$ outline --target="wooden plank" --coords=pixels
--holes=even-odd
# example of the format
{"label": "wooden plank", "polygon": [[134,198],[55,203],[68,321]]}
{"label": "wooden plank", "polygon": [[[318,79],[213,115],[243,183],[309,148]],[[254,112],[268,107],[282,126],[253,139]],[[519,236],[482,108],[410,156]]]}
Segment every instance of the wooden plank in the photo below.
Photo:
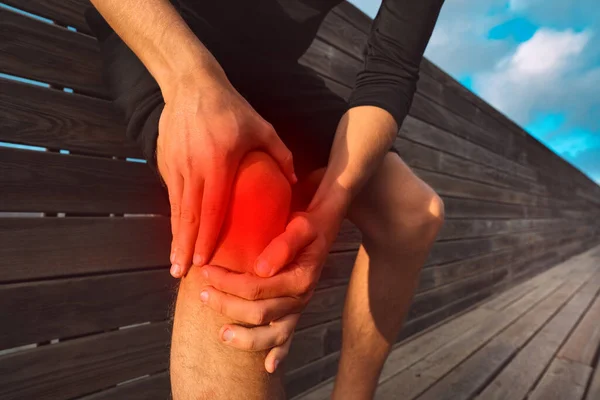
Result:
{"label": "wooden plank", "polygon": [[576,400],[582,399],[589,379],[593,371],[592,367],[573,361],[562,359],[554,359],[539,383],[534,390],[527,398],[531,400],[561,400],[563,399]]}
{"label": "wooden plank", "polygon": [[596,367],[593,378],[592,379],[589,387],[587,391],[586,400],[596,400],[600,398],[600,367],[596,365]]}
{"label": "wooden plank", "polygon": [[[447,341],[471,328],[490,315],[492,311],[481,309],[476,309],[471,312],[462,315],[430,331],[399,344],[393,349],[384,366],[380,378],[381,382],[398,371],[411,365],[443,345]],[[333,388],[333,382],[329,382],[318,389],[298,398],[298,400],[309,400],[328,399]]]}
{"label": "wooden plank", "polygon": [[[491,288],[486,288],[457,301],[449,304],[427,315],[407,321],[397,339],[399,341],[404,340],[418,333],[431,329],[436,329],[437,324],[442,327],[442,321],[450,318],[455,317],[465,310],[480,302],[490,295]],[[322,370],[328,367],[328,363],[322,363],[318,360],[303,367],[303,372],[314,374],[313,376],[320,376]],[[341,339],[339,336],[327,336],[330,347],[340,349]],[[318,342],[312,342],[306,346],[305,351],[310,351],[306,349],[320,346]],[[305,331],[300,331],[296,337],[296,341],[300,335],[304,334]],[[341,330],[341,324],[334,329]],[[311,367],[318,371],[310,372]],[[318,337],[314,332],[311,336]],[[319,382],[314,382],[313,386],[317,384]],[[317,329],[316,327],[311,329]]]}
{"label": "wooden plank", "polygon": [[[563,160],[557,157],[542,144],[497,110],[465,88],[451,77],[425,58],[421,64],[422,78],[420,82],[419,90],[427,96],[438,101],[443,97],[450,97],[441,103],[448,107],[452,107],[461,104],[461,109],[453,112],[464,115],[470,120],[484,128],[500,132],[507,131],[505,136],[509,139],[505,148],[505,156],[524,164],[535,166],[552,164],[552,168],[546,168],[554,173],[550,177],[556,176],[556,170],[567,171],[571,177],[581,177],[584,182],[591,182],[571,165]],[[436,95],[426,85],[432,81],[429,77],[442,84],[443,90]],[[472,104],[472,108],[462,102],[460,97]],[[555,180],[561,186],[565,186],[565,180]],[[471,114],[472,109],[476,110],[475,115]],[[544,169],[539,172],[545,173]],[[456,93],[459,97],[452,95]]]}
{"label": "wooden plank", "polygon": [[413,141],[436,149],[440,151],[458,156],[465,159],[503,171],[511,175],[519,177],[526,181],[531,181],[535,182],[537,178],[537,172],[529,168],[524,167],[484,147],[453,134],[446,130],[420,120],[409,115],[404,121],[400,130],[399,135]]}
{"label": "wooden plank", "polygon": [[504,149],[505,143],[499,140],[499,137],[471,123],[461,116],[453,113],[441,106],[428,99],[418,92],[414,97],[411,109],[409,114],[416,118],[453,133],[458,136],[480,145],[500,155],[504,156]]}
{"label": "wooden plank", "polygon": [[0,304],[11,313],[2,313],[2,325],[12,328],[0,330],[0,349],[9,348],[53,339],[84,335],[148,321],[160,321],[168,318],[175,293],[176,280],[170,277],[166,268],[156,270],[135,272],[14,284],[0,286]]}
{"label": "wooden plank", "polygon": [[455,301],[483,287],[491,286],[505,279],[508,279],[508,268],[493,268],[490,270],[459,281],[423,292],[417,294],[414,299],[408,315],[412,318],[426,314],[435,310],[450,302]]}
{"label": "wooden plank", "polygon": [[164,400],[170,398],[171,394],[169,373],[165,371],[128,383],[122,384],[113,388],[109,389],[87,396],[81,397],[80,400],[112,400],[116,399],[139,400]]}
{"label": "wooden plank", "polygon": [[311,68],[320,74],[336,81],[341,84],[353,88],[356,75],[359,71],[361,67],[360,61],[337,48],[332,46],[318,38],[316,38],[311,45],[299,60],[300,64]]}
{"label": "wooden plank", "polygon": [[0,198],[0,208],[4,211],[34,211],[80,213],[145,213],[168,214],[169,208],[166,192],[148,166],[143,164],[109,159],[5,148],[0,148],[0,185],[3,189],[3,194]]}
{"label": "wooden plank", "polygon": [[594,298],[600,287],[600,274],[596,274],[588,283],[584,285],[547,325],[530,341],[485,389],[478,398],[483,399],[508,399],[515,400],[524,399],[550,362],[560,346]]}
{"label": "wooden plank", "polygon": [[568,222],[568,220],[562,219],[525,219],[503,220],[481,219],[452,219],[445,222],[438,236],[438,240],[473,238],[526,231],[541,230],[557,230],[562,226]]}
{"label": "wooden plank", "polygon": [[341,315],[344,303],[347,287],[345,286],[324,289],[315,293],[315,294],[303,312],[298,322],[297,329],[301,329],[338,318]]}
{"label": "wooden plank", "polygon": [[123,117],[114,110],[110,102],[76,94],[13,81],[0,78],[0,140],[15,143],[39,146],[57,150],[61,149],[92,154],[137,158],[144,158],[138,145],[126,138]]}
{"label": "wooden plank", "polygon": [[155,217],[128,217],[98,218],[94,217],[40,218],[0,218],[0,257],[3,261],[3,265],[0,269],[0,282],[55,277],[78,274],[117,271],[170,265],[168,257],[170,250],[171,235],[169,218],[157,216]]}
{"label": "wooden plank", "polygon": [[444,202],[445,208],[445,214],[447,219],[454,218],[490,218],[507,219],[530,218],[552,218],[561,216],[561,212],[542,207],[528,207],[524,205],[508,204],[504,204],[486,201],[441,196]]}
{"label": "wooden plank", "polygon": [[[555,237],[557,231],[531,231],[497,235],[473,239],[465,239],[436,242],[425,264],[427,266],[447,263],[452,261],[463,260],[474,256],[504,249],[513,248],[516,246],[523,245]],[[584,232],[589,230],[586,225],[577,228]],[[559,231],[564,234],[569,233],[566,229]]]}
{"label": "wooden plank", "polygon": [[572,294],[572,288],[567,285],[563,285],[511,325],[465,361],[455,368],[420,396],[419,400],[456,400],[473,398],[516,352],[553,316],[555,312],[567,302]]}
{"label": "wooden plank", "polygon": [[499,267],[516,263],[517,259],[519,263],[528,262],[532,262],[535,260],[550,247],[559,245],[566,238],[575,240],[581,238],[582,234],[578,233],[574,235],[569,232],[564,231],[552,231],[547,237],[521,243],[511,247],[471,257],[462,258],[456,261],[438,266],[429,266],[421,270],[419,290],[425,290],[444,285],[466,278],[475,274],[484,272]]}
{"label": "wooden plank", "polygon": [[427,59],[424,59],[421,65],[421,71],[434,79],[467,100],[482,111],[490,115],[500,122],[515,134],[520,135],[524,135],[526,134],[521,127],[520,127],[506,116],[493,107],[487,102],[470,91],[444,71]]}
{"label": "wooden plank", "polygon": [[593,366],[594,360],[600,345],[600,297],[598,297],[589,309],[574,331],[560,350],[556,357],[580,363],[584,365]]}
{"label": "wooden plank", "polygon": [[509,189],[499,188],[494,185],[485,184],[462,178],[453,177],[446,174],[428,171],[416,168],[412,168],[415,173],[441,195],[464,198],[484,200],[510,204],[520,204],[545,207],[556,205],[554,200],[543,197],[539,197]]}
{"label": "wooden plank", "polygon": [[[178,281],[170,277],[166,268],[131,272],[0,285],[0,304],[13,311],[3,315],[1,321],[3,325],[13,327],[9,330],[0,331],[0,349],[2,349],[59,338],[78,336],[149,321],[161,321],[170,317],[171,307],[175,299]],[[324,288],[319,286],[304,312],[298,325],[299,329],[317,325],[340,317],[347,286],[337,286]],[[332,255],[327,268],[335,268],[340,257]]]}
{"label": "wooden plank", "polygon": [[6,400],[13,399],[44,399],[71,398],[113,386],[118,383],[147,374],[157,373],[168,368],[169,323],[163,322],[100,334],[61,342],[11,354],[0,357],[0,371],[3,383],[0,387],[0,397]]}
{"label": "wooden plank", "polygon": [[[158,216],[134,216],[128,217],[6,218],[0,218],[0,257],[3,261],[3,265],[0,269],[0,282],[5,282],[55,277],[70,275],[120,271],[170,265],[168,258],[171,240],[170,221],[168,217]],[[349,279],[357,249],[360,243],[360,232],[349,222],[345,221],[332,249],[339,253],[330,254],[325,264],[321,279],[323,285],[343,284]]]}
{"label": "wooden plank", "polygon": [[[455,328],[463,332],[480,323],[478,315],[485,314],[490,316],[492,311],[480,308],[458,317],[408,341],[398,344],[392,352],[384,367],[380,380],[382,382],[413,364],[460,334]],[[422,330],[451,315],[455,315],[464,309],[478,302],[489,295],[489,287],[482,291],[469,296],[423,317],[411,320],[403,327],[403,333],[399,337],[406,337]],[[315,340],[303,341],[304,352],[311,352],[317,347],[323,346],[323,342],[318,339],[325,337],[329,347],[335,346],[339,349],[339,337],[326,331],[319,332],[317,327],[302,331],[298,334],[300,335],[312,330],[310,337]],[[300,396],[297,400],[315,400],[320,399],[324,400],[329,398],[333,385],[332,380],[313,391],[308,392]],[[542,283],[542,279],[550,280],[558,277],[558,271],[565,274],[572,270],[574,264],[570,262],[561,265],[535,277],[534,281]],[[335,332],[339,332],[341,325],[330,322],[327,329]],[[318,369],[325,367],[317,361],[305,367],[305,371],[311,368]],[[291,368],[293,369],[302,364],[292,363]],[[440,316],[434,320],[428,321],[432,316]],[[321,352],[319,356],[323,357],[328,352]],[[292,346],[292,352],[302,350],[296,350]],[[478,293],[484,293],[483,297]],[[426,324],[422,325],[423,320]]]}
{"label": "wooden plank", "polygon": [[[532,291],[526,296],[514,303],[509,307],[475,328],[470,330],[453,341],[448,343],[416,364],[393,377],[379,386],[376,399],[389,398],[393,395],[408,399],[415,398],[462,361],[481,347],[497,334],[551,293],[559,286],[561,282],[552,282]],[[578,285],[572,289],[577,290]]]}
{"label": "wooden plank", "polygon": [[370,30],[372,19],[359,9],[355,6],[347,1],[343,1],[332,10],[332,12],[341,17],[346,21],[350,23],[365,33],[368,33]]}
{"label": "wooden plank", "polygon": [[91,7],[91,3],[87,0],[4,0],[5,3],[28,12],[53,20],[54,22],[64,26],[71,26],[82,32],[90,32],[84,17],[84,12],[87,7]]}
{"label": "wooden plank", "polygon": [[400,136],[395,140],[395,148],[398,149],[401,158],[411,167],[429,171],[438,172],[460,178],[464,178],[473,181],[478,182],[497,187],[513,189],[523,193],[547,196],[547,189],[541,185],[527,181],[490,166],[480,164],[434,148],[417,143]]}
{"label": "wooden plank", "polygon": [[359,60],[363,60],[363,52],[366,46],[368,35],[343,17],[339,13],[339,6],[329,13],[320,26],[316,36],[325,42],[344,51]]}
{"label": "wooden plank", "polygon": [[102,82],[100,53],[95,39],[91,37],[73,32],[59,26],[50,24],[1,8],[0,10],[0,71],[10,74],[73,89],[80,92],[107,97],[107,91]]}
{"label": "wooden plank", "polygon": [[339,360],[339,352],[335,352],[303,367],[286,373],[284,379],[286,393],[288,398],[294,397],[330,377],[336,374]]}

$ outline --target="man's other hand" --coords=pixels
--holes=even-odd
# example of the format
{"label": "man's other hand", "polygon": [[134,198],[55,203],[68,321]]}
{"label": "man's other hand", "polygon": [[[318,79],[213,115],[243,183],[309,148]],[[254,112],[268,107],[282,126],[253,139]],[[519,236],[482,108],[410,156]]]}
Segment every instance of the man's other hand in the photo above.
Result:
{"label": "man's other hand", "polygon": [[[271,349],[265,360],[265,369],[270,372],[274,371],[279,363],[287,356],[293,335],[300,313],[306,306],[313,293],[331,245],[337,235],[348,205],[345,200],[331,196],[328,200],[306,212],[294,214],[283,233],[271,241],[257,260],[254,274],[233,272],[215,265],[207,265],[202,268],[202,272],[209,286],[204,287],[199,295],[200,300],[216,311],[240,322],[240,325],[230,324],[223,326],[219,333],[221,340],[226,344],[243,350],[256,351]],[[261,326],[247,328],[243,323]]]}

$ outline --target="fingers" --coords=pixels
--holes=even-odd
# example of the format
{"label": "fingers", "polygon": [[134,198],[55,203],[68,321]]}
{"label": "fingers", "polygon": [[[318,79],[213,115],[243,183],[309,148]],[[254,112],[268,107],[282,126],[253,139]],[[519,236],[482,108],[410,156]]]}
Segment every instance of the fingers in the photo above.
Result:
{"label": "fingers", "polygon": [[304,302],[296,298],[290,297],[284,297],[253,301],[246,300],[236,296],[231,295],[218,291],[211,287],[205,287],[200,295],[201,301],[217,312],[234,320],[253,325],[263,325],[279,319],[290,314],[300,312],[304,307]]}
{"label": "fingers", "polygon": [[175,255],[176,257],[177,243],[181,207],[183,192],[183,177],[177,173],[173,173],[169,175],[168,193],[171,212],[171,224],[172,238],[170,260],[172,264],[170,272],[175,277],[179,277],[180,272],[176,264]]}
{"label": "fingers", "polygon": [[[248,328],[233,324],[229,324],[222,327],[219,333],[219,337],[225,344],[242,350],[251,351],[261,351],[284,345],[290,339],[297,324],[300,314],[290,314],[267,325]],[[279,351],[278,355],[288,354]]]}
{"label": "fingers", "polygon": [[317,233],[308,219],[302,214],[298,214],[290,220],[284,232],[271,241],[258,258],[255,264],[255,273],[261,277],[271,277],[276,274],[295,259],[297,253],[312,243],[317,238]]}
{"label": "fingers", "polygon": [[293,337],[293,332],[291,333],[287,341],[283,345],[272,348],[265,359],[265,369],[270,373],[274,373],[280,363],[286,358],[289,353]]}
{"label": "fingers", "polygon": [[228,201],[234,177],[238,167],[238,163],[227,161],[225,166],[216,169],[210,173],[205,183],[202,201],[200,226],[197,234],[193,261],[194,265],[202,266],[210,259],[217,241],[221,227],[223,221],[228,207]]}
{"label": "fingers", "polygon": [[263,140],[265,148],[278,164],[284,174],[291,184],[295,184],[298,180],[294,171],[293,156],[290,150],[288,149],[269,123],[268,128],[265,132],[265,136]]}
{"label": "fingers", "polygon": [[242,274],[229,271],[224,268],[212,265],[206,265],[202,268],[201,272],[208,285],[212,286],[217,290],[237,296],[247,300],[256,300],[290,296],[303,299],[317,282],[313,282],[313,277],[309,269],[301,268],[294,268],[283,271],[269,278],[262,278],[246,273]]}
{"label": "fingers", "polygon": [[177,243],[176,241],[177,251],[175,257],[175,261],[171,272],[174,277],[178,278],[184,276],[189,269],[192,259],[192,250],[196,241],[201,217],[200,212],[202,201],[203,182],[199,179],[187,178],[184,183],[183,193],[180,210],[179,220],[177,228]]}

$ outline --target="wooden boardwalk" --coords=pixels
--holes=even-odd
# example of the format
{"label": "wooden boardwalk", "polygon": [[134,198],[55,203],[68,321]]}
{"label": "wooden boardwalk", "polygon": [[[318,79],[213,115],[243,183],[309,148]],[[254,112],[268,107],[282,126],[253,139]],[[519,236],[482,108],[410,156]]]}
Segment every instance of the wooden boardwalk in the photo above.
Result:
{"label": "wooden boardwalk", "polygon": [[[576,256],[472,309],[453,319],[396,346],[384,367],[375,399],[459,400],[464,399],[497,400],[580,400],[600,400],[600,367],[598,363],[600,336],[600,245],[588,251]],[[329,381],[293,399],[298,400],[321,400],[329,398],[333,384]]]}

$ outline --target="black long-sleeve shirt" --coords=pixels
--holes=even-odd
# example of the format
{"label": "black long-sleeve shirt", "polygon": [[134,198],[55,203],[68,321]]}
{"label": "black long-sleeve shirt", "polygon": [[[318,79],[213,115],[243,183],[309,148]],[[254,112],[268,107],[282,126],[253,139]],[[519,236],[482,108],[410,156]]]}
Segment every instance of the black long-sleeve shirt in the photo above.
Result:
{"label": "black long-sleeve shirt", "polygon": [[[372,25],[365,54],[364,67],[357,75],[354,89],[348,101],[349,108],[364,105],[377,106],[389,112],[400,126],[408,113],[416,87],[420,63],[437,19],[444,0],[384,0]],[[182,14],[194,13],[196,18],[201,18],[218,32],[221,40],[228,41],[228,45],[249,53],[253,57],[262,57],[286,59],[298,59],[309,47],[326,15],[344,0],[171,0]],[[103,20],[96,11],[92,10],[96,15],[89,20]]]}
{"label": "black long-sleeve shirt", "polygon": [[[384,0],[372,25],[368,40],[363,69],[358,73],[354,89],[349,100],[349,106],[372,105],[388,110],[400,126],[409,110],[416,87],[420,63],[436,22],[444,0]],[[219,0],[215,1],[197,0],[173,0],[195,11],[227,36],[238,46],[269,57],[299,58],[309,47],[326,15],[344,0]]]}

